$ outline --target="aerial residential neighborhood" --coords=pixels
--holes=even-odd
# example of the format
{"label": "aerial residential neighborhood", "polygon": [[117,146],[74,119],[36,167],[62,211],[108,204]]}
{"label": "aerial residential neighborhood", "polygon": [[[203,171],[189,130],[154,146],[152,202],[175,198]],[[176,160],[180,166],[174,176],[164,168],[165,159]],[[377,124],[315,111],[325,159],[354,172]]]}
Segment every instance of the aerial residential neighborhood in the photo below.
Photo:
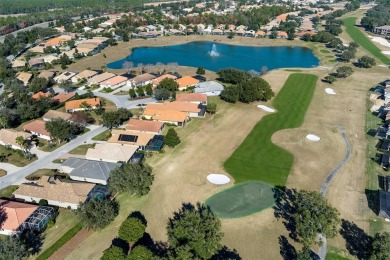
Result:
{"label": "aerial residential neighborhood", "polygon": [[307,1],[234,1],[72,0],[0,0],[0,259],[7,259],[283,259],[319,259],[323,260],[352,259],[390,260],[390,4],[388,0]]}

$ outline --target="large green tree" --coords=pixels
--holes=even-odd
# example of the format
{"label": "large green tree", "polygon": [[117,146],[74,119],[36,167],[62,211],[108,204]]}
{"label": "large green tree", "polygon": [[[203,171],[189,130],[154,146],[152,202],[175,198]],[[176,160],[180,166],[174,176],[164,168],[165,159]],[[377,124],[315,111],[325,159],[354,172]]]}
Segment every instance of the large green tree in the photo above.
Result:
{"label": "large green tree", "polygon": [[50,133],[50,135],[60,143],[66,139],[71,135],[73,135],[77,134],[81,131],[83,127],[81,125],[77,125],[63,119],[59,118],[58,119],[54,119],[45,123],[46,130]]}
{"label": "large green tree", "polygon": [[146,195],[149,191],[154,179],[151,167],[145,165],[126,163],[121,167],[112,171],[110,174],[110,178],[108,184],[110,188],[120,193],[126,193],[138,195]]}
{"label": "large green tree", "polygon": [[337,68],[336,72],[336,76],[339,78],[345,78],[351,75],[352,75],[353,71],[354,70],[350,67],[346,66],[342,66],[338,68]]}
{"label": "large green tree", "polygon": [[378,233],[373,237],[372,244],[372,250],[370,258],[370,260],[390,260],[390,233],[386,232],[382,233]]}
{"label": "large green tree", "polygon": [[20,239],[16,236],[7,236],[5,237],[0,239],[0,259],[9,260],[7,259],[12,260],[23,259],[28,256],[28,252],[25,246]]}
{"label": "large green tree", "polygon": [[167,229],[169,249],[169,256],[175,259],[209,259],[219,251],[223,247],[220,243],[223,236],[221,229],[221,222],[209,208],[202,204],[198,203],[196,206],[189,204],[184,204],[178,212],[175,212],[173,218],[170,218],[168,222]]}
{"label": "large green tree", "polygon": [[126,256],[124,250],[120,247],[113,245],[103,251],[103,256],[99,259],[104,260],[124,260]]}
{"label": "large green tree", "polygon": [[[142,245],[138,245],[132,249],[126,259],[129,260],[148,260],[155,259],[153,252],[149,250],[149,249]],[[159,258],[155,258],[157,259],[159,259]]]}
{"label": "large green tree", "polygon": [[146,226],[140,219],[133,217],[128,217],[127,219],[123,221],[120,227],[118,232],[119,238],[123,239],[129,243],[134,243],[138,241],[143,236],[145,232]]}
{"label": "large green tree", "polygon": [[178,89],[179,85],[176,81],[170,78],[164,78],[157,87],[159,89],[166,89],[170,91],[170,92],[174,92]]}
{"label": "large green tree", "polygon": [[266,101],[270,99],[274,96],[274,92],[272,91],[271,87],[268,82],[263,79],[259,77],[253,77],[243,82],[238,85],[240,92],[240,101],[246,103],[252,102],[255,101]]}
{"label": "large green tree", "polygon": [[371,67],[376,65],[376,62],[374,58],[367,56],[362,56],[362,57],[358,59],[358,63],[361,67],[366,68],[371,68]]}
{"label": "large green tree", "polygon": [[119,205],[115,199],[111,200],[105,199],[92,199],[79,208],[78,213],[85,227],[92,229],[101,229],[105,227],[111,223],[119,213]]}
{"label": "large green tree", "polygon": [[225,68],[217,71],[217,73],[221,81],[228,83],[237,84],[250,78],[252,78],[251,77],[250,73],[246,72],[247,71],[240,70],[233,68]]}
{"label": "large green tree", "polygon": [[298,191],[295,197],[293,205],[295,211],[293,215],[296,227],[296,234],[305,247],[309,248],[314,243],[318,243],[316,240],[318,234],[322,234],[328,238],[332,238],[336,236],[338,232],[338,228],[340,223],[339,214],[337,210],[331,206],[319,192]]}
{"label": "large green tree", "polygon": [[169,90],[162,88],[159,89],[155,90],[154,95],[156,99],[161,100],[166,100],[170,98],[172,94]]}
{"label": "large green tree", "polygon": [[114,127],[118,127],[131,117],[131,113],[128,109],[124,108],[119,108],[119,109],[115,111],[111,111],[103,113],[102,117],[103,123],[103,125],[110,129],[111,129]]}
{"label": "large green tree", "polygon": [[178,145],[181,142],[179,137],[174,129],[175,128],[170,128],[164,138],[164,143],[170,147],[174,147]]}

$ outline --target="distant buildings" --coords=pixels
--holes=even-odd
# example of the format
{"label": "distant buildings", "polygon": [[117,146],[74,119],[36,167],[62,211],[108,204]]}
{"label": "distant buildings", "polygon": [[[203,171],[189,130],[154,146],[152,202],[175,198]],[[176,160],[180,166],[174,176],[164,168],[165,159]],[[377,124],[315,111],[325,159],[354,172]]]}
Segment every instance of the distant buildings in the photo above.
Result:
{"label": "distant buildings", "polygon": [[390,25],[384,25],[386,26],[375,27],[374,29],[374,33],[378,34],[385,35],[385,36],[390,35]]}

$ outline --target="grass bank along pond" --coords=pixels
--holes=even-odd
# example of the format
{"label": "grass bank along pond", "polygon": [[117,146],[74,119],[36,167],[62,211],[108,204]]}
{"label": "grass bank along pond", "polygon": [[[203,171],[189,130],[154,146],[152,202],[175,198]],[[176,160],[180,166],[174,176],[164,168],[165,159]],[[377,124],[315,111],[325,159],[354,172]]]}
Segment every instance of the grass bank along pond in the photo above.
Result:
{"label": "grass bank along pond", "polygon": [[155,64],[158,62],[165,63],[177,62],[180,66],[203,67],[212,71],[216,71],[222,68],[231,67],[248,71],[253,70],[259,71],[263,65],[269,69],[301,67],[302,68],[311,68],[319,65],[319,59],[315,57],[311,49],[303,47],[289,47],[285,46],[269,47],[242,46],[236,45],[223,44],[215,42],[202,42],[192,42],[184,44],[156,47],[142,47],[134,48],[129,56],[123,59],[107,64],[107,67],[111,69],[122,69],[124,61],[131,61],[135,67],[140,63],[145,64]]}

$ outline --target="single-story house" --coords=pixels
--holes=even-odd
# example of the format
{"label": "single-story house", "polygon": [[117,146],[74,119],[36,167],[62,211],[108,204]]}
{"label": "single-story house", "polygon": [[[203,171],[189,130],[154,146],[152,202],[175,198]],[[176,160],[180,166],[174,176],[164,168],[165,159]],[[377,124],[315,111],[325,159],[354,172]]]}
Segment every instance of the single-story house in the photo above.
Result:
{"label": "single-story house", "polygon": [[72,209],[77,209],[80,204],[83,203],[89,199],[96,185],[91,183],[71,181],[63,179],[57,179],[53,177],[46,176],[42,176],[36,183],[25,183],[21,184],[17,190],[12,194],[18,199],[22,199],[29,202],[33,201],[38,202],[42,199],[47,200],[49,205],[67,208],[68,206]]}
{"label": "single-story house", "polygon": [[183,77],[176,80],[176,81],[179,85],[178,89],[180,90],[184,90],[188,88],[188,87],[192,87],[199,83],[199,80],[196,79],[190,76],[185,76]]}
{"label": "single-story house", "polygon": [[100,83],[100,86],[102,87],[109,88],[107,87],[113,88],[117,88],[126,85],[128,81],[128,78],[123,76],[115,76],[113,77],[108,79]]}
{"label": "single-story house", "polygon": [[25,72],[21,72],[16,78],[22,82],[24,86],[27,86],[29,83],[33,75],[30,73]]}
{"label": "single-story house", "polygon": [[17,131],[13,129],[1,129],[0,132],[0,145],[7,146],[11,146],[11,148],[21,150],[20,144],[17,143],[16,140],[19,136],[23,137],[26,140],[30,138],[31,138],[32,135],[28,133],[20,131]]}
{"label": "single-story house", "polygon": [[40,58],[36,58],[29,60],[28,63],[31,68],[42,68],[44,65],[44,60]]}
{"label": "single-story house", "polygon": [[390,192],[381,190],[379,190],[379,212],[378,216],[382,217],[388,220],[390,220]]}
{"label": "single-story house", "polygon": [[264,31],[260,30],[258,30],[257,32],[256,30],[255,37],[265,37],[266,35],[266,33]]}
{"label": "single-story house", "polygon": [[130,119],[126,125],[125,129],[128,131],[133,131],[144,132],[154,134],[160,134],[164,128],[164,123],[162,122],[152,121],[146,120]]}
{"label": "single-story house", "polygon": [[59,75],[54,78],[54,81],[58,83],[64,82],[69,80],[74,76],[77,74],[73,72],[64,71],[66,72],[63,72],[63,73]]}
{"label": "single-story house", "polygon": [[52,63],[54,61],[59,60],[59,59],[58,55],[48,54],[50,55],[47,55],[40,57],[45,63]]}
{"label": "single-story house", "polygon": [[35,135],[40,138],[50,141],[52,140],[52,138],[50,134],[46,129],[46,125],[45,127],[46,122],[42,120],[35,120],[23,126],[23,129],[28,132],[29,132],[34,135]]}
{"label": "single-story house", "polygon": [[208,96],[219,96],[224,89],[224,86],[221,84],[215,81],[207,81],[195,85],[194,92],[196,93],[200,93],[205,94]]}
{"label": "single-story house", "polygon": [[26,63],[24,60],[22,60],[16,59],[18,60],[14,60],[12,64],[12,68],[15,69],[23,69],[25,67]]}
{"label": "single-story house", "polygon": [[50,46],[55,47],[60,46],[62,43],[67,41],[70,40],[69,38],[64,36],[65,37],[60,36],[58,37],[57,37],[50,39],[44,43],[45,48],[46,47]]}
{"label": "single-story house", "polygon": [[157,77],[153,75],[148,73],[143,73],[145,74],[142,74],[130,79],[130,82],[133,87],[137,87],[144,86],[153,82],[151,81]]}
{"label": "single-story house", "polygon": [[[83,99],[68,101],[65,104],[65,106],[66,112],[71,113],[77,111],[82,111],[86,110],[97,109],[100,105],[100,98],[96,98],[95,96],[95,98],[91,98]],[[85,103],[85,107],[84,105]]]}
{"label": "single-story house", "polygon": [[139,146],[128,145],[124,145],[112,143],[97,143],[94,148],[89,148],[86,154],[86,159],[91,160],[107,162],[115,163],[120,162],[128,162],[136,151],[138,150]]}
{"label": "single-story house", "polygon": [[45,46],[44,45],[40,46],[42,45],[37,45],[39,46],[36,46],[32,48],[29,49],[30,52],[35,53],[44,53]]}
{"label": "single-story house", "polygon": [[32,98],[36,100],[37,100],[43,97],[50,97],[50,93],[45,93],[41,91],[38,92],[32,95]]}
{"label": "single-story house", "polygon": [[104,73],[97,75],[94,76],[88,79],[88,84],[90,85],[95,84],[99,84],[104,81],[111,78],[116,76],[116,75],[112,73],[104,72]]}
{"label": "single-story house", "polygon": [[20,229],[24,222],[38,209],[37,205],[28,204],[19,202],[0,199],[1,220],[0,223],[0,235],[12,235],[17,233]]}
{"label": "single-story house", "polygon": [[57,94],[57,95],[52,98],[60,103],[68,101],[68,100],[73,98],[75,94],[73,93],[61,93]]}
{"label": "single-story house", "polygon": [[151,103],[147,104],[146,109],[165,110],[170,110],[184,112],[188,113],[188,117],[203,117],[205,114],[205,108],[201,105],[188,102],[177,101],[169,102],[171,101],[166,101],[163,103]]}
{"label": "single-story house", "polygon": [[147,119],[162,122],[179,126],[184,126],[185,124],[189,119],[188,113],[186,112],[177,111],[173,110],[157,110],[159,109],[146,108],[144,111],[143,116]]}
{"label": "single-story house", "polygon": [[54,119],[62,119],[68,121],[72,116],[71,114],[55,110],[50,110],[42,116],[42,119],[46,122],[52,121]]}
{"label": "single-story house", "polygon": [[169,74],[164,74],[152,80],[152,81],[153,86],[158,86],[163,79],[168,78],[175,80],[177,79],[177,77],[173,75]]}
{"label": "single-story house", "polygon": [[376,27],[374,29],[374,33],[384,35],[389,35],[390,33],[390,25],[386,25],[382,26]]}
{"label": "single-story house", "polygon": [[277,37],[280,38],[284,39],[288,37],[288,36],[287,32],[281,31],[279,33],[278,31]]}
{"label": "single-story house", "polygon": [[42,71],[38,76],[39,78],[43,78],[47,80],[54,78],[55,74],[55,72],[49,71]]}
{"label": "single-story house", "polygon": [[70,157],[64,161],[61,165],[60,171],[69,175],[72,180],[99,184],[106,185],[111,171],[120,167],[122,164],[115,162],[109,162],[96,160],[84,159]]}
{"label": "single-story house", "polygon": [[146,132],[129,131],[125,130],[113,129],[111,132],[112,135],[108,141],[110,143],[115,143],[119,144],[136,146],[140,148],[141,150],[145,150],[146,146],[149,142],[155,135],[156,134],[144,133]]}
{"label": "single-story house", "polygon": [[78,83],[80,81],[85,79],[87,80],[91,78],[97,74],[98,74],[98,72],[91,70],[85,70],[81,72],[73,77],[72,77],[71,81],[74,83]]}
{"label": "single-story house", "polygon": [[176,101],[183,102],[188,102],[200,105],[207,105],[207,96],[206,94],[198,93],[185,93],[183,94],[177,94],[176,97]]}

